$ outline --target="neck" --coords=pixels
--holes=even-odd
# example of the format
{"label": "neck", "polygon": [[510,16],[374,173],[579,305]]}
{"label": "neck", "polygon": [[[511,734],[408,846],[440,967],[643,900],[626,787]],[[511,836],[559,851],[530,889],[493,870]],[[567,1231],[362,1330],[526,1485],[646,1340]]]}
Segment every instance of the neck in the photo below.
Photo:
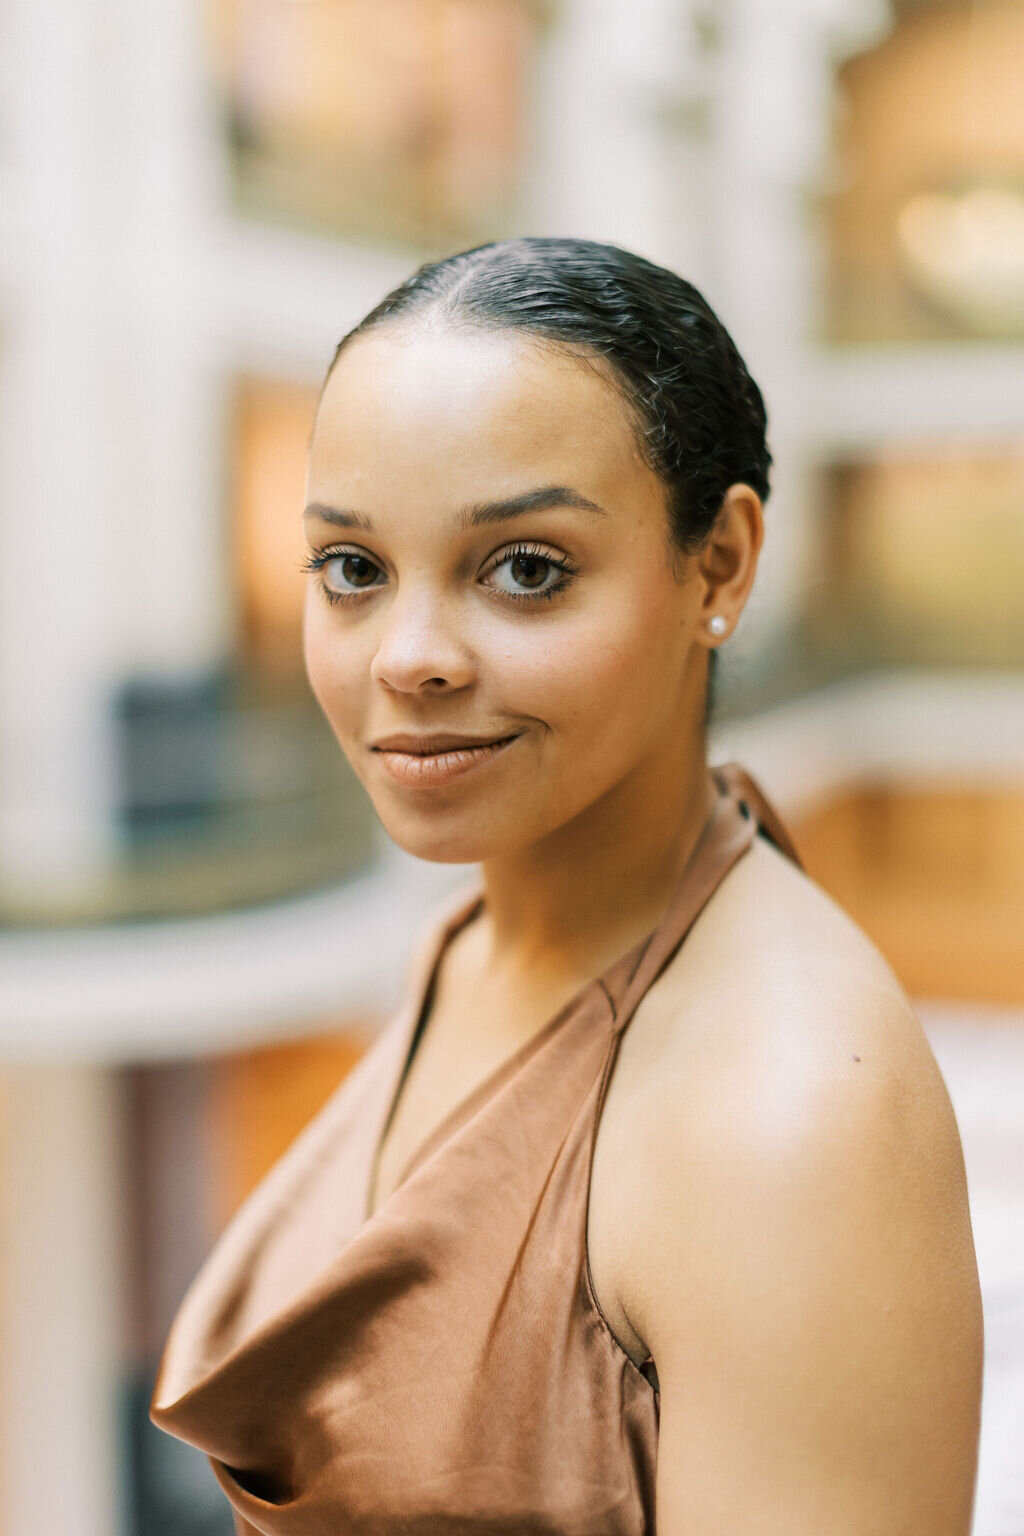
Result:
{"label": "neck", "polygon": [[714,806],[716,794],[701,752],[690,744],[646,764],[585,812],[550,837],[516,855],[483,864],[488,963],[491,970],[529,966],[535,977],[556,983],[599,970],[640,941],[659,922]]}

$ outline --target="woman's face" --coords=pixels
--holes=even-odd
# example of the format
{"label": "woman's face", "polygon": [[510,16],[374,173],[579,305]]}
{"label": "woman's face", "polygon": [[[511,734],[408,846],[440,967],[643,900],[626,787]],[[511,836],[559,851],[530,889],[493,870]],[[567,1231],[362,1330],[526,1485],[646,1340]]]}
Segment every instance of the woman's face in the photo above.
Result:
{"label": "woman's face", "polygon": [[624,401],[602,372],[520,333],[408,326],[370,331],[342,352],[324,391],[312,442],[305,523],[311,566],[305,615],[305,659],[315,695],[391,838],[413,854],[442,862],[473,862],[521,852],[603,804],[623,803],[688,732],[697,751],[707,652],[698,635],[703,584],[670,545],[664,485],[639,455]]}

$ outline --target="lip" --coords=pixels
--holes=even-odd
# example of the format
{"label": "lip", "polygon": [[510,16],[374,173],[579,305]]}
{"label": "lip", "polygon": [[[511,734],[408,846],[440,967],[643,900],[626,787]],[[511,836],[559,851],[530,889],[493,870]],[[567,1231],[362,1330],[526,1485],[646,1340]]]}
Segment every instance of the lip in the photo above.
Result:
{"label": "lip", "polygon": [[434,755],[447,752],[493,745],[510,737],[512,733],[501,733],[482,736],[439,732],[427,734],[396,733],[372,743],[372,751],[393,751],[416,755]]}
{"label": "lip", "polygon": [[432,787],[446,784],[492,761],[509,747],[518,737],[518,733],[503,736],[475,737],[450,733],[436,733],[429,735],[397,733],[373,743],[371,748],[389,775],[399,783],[416,787]]}

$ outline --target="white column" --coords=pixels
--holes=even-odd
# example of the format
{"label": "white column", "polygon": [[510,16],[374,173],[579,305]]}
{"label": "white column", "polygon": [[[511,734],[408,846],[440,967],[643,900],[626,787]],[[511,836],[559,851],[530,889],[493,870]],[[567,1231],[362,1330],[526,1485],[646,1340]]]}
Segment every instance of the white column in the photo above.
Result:
{"label": "white column", "polygon": [[0,345],[0,832],[0,884],[32,907],[64,906],[103,879],[117,852],[112,814],[117,792],[110,696],[126,670],[188,674],[220,660],[226,646],[230,551],[223,527],[223,408],[211,257],[218,176],[217,134],[202,94],[203,73],[194,7],[11,0],[6,21],[5,251],[0,261],[4,323]]}
{"label": "white column", "polygon": [[[533,124],[535,147],[528,177],[530,232],[608,240],[691,274],[700,261],[703,225],[698,162],[688,153],[686,105],[702,90],[699,46],[692,7],[673,0],[567,0],[557,10],[542,49]],[[681,189],[680,182],[693,180],[693,186]]]}
{"label": "white column", "polygon": [[95,40],[90,9],[68,0],[41,7],[32,0],[12,0],[7,15],[7,207],[3,326],[0,341],[0,691],[0,879],[27,892],[69,889],[98,877],[109,853],[110,762],[104,709],[106,618],[110,598],[103,510],[104,494],[96,447],[103,434],[103,378],[94,297],[101,275],[93,206],[97,164],[92,94]]}
{"label": "white column", "polygon": [[2,1184],[2,1269],[0,1275],[0,1530],[4,1536],[118,1536],[120,1529],[118,1391],[120,1362],[121,1264],[118,1158],[118,1102],[113,1074],[97,1067],[9,1067],[0,1086],[0,1180]]}
{"label": "white column", "polygon": [[834,72],[840,57],[881,37],[890,20],[887,0],[868,0],[854,10],[843,0],[732,0],[725,12],[716,78],[713,187],[714,275],[708,295],[735,339],[769,406],[769,439],[776,461],[763,573],[739,643],[756,649],[762,637],[785,626],[794,599],[814,573],[815,466],[807,460],[807,399],[813,375],[810,366],[821,302],[820,239],[811,207],[828,162],[835,94]]}
{"label": "white column", "polygon": [[101,120],[106,159],[99,195],[108,280],[103,295],[109,390],[104,469],[109,487],[115,664],[151,674],[190,675],[220,661],[229,639],[232,551],[224,521],[230,482],[224,466],[227,403],[222,364],[217,235],[228,200],[223,149],[202,54],[201,8],[191,5],[139,5],[137,0],[105,0],[106,44]]}

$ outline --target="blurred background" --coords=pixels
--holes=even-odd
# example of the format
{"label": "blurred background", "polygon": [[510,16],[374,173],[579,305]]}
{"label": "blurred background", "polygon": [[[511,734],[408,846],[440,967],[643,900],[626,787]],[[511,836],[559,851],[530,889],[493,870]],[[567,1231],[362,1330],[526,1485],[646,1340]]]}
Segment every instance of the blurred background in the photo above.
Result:
{"label": "blurred background", "polygon": [[964,1139],[988,1329],[976,1536],[1024,1536],[1024,123],[1023,0],[164,0],[5,0],[0,28],[0,1536],[229,1536],[228,1507],[201,1457],[151,1428],[145,1410],[166,1328],[186,1283],[236,1205],[359,1057],[400,994],[410,942],[459,871],[418,864],[387,845],[314,705],[300,666],[299,510],[315,394],[336,340],[422,259],[512,233],[581,235],[621,242],[690,276],[718,309],[767,396],[777,465],[764,576],[723,665],[714,756],[747,763],[790,821],[809,868],[881,945],[914,999],[947,1078]]}

